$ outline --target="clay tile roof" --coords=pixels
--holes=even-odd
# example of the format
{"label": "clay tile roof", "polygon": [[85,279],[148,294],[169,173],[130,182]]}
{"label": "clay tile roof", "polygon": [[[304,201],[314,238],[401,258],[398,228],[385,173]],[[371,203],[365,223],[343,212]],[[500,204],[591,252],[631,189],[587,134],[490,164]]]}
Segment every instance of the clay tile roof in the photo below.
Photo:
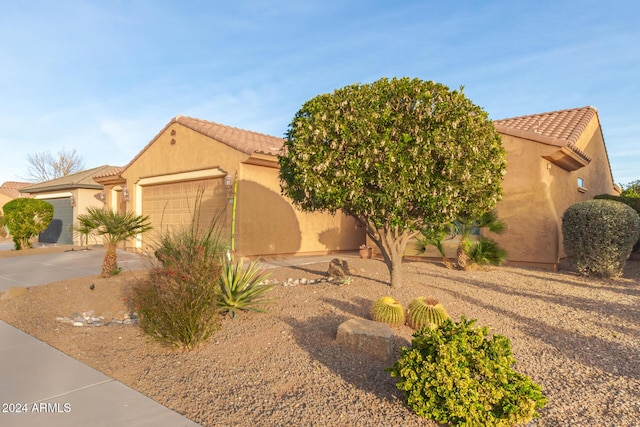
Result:
{"label": "clay tile roof", "polygon": [[0,194],[3,194],[11,198],[16,198],[20,197],[21,192],[21,188],[31,185],[30,183],[20,182],[8,181],[3,183],[0,187]]}
{"label": "clay tile roof", "polygon": [[113,167],[109,169],[105,169],[96,174],[91,177],[95,178],[102,178],[114,176],[118,176],[124,169],[124,167]]}
{"label": "clay tile roof", "polygon": [[494,121],[497,130],[501,133],[523,138],[550,145],[561,146],[567,146],[573,149],[578,149],[574,145],[597,112],[596,108],[589,106],[580,108],[570,109],[519,117],[503,119]]}
{"label": "clay tile roof", "polygon": [[93,176],[114,169],[113,166],[104,165],[102,166],[86,170],[51,180],[28,186],[22,189],[22,192],[27,193],[35,193],[47,191],[62,190],[67,190],[76,188],[101,189],[104,187],[93,180]]}
{"label": "clay tile roof", "polygon": [[273,155],[277,155],[284,143],[284,139],[264,134],[237,128],[199,119],[178,115],[172,121],[180,124],[204,135],[221,142],[246,154],[263,153]]}

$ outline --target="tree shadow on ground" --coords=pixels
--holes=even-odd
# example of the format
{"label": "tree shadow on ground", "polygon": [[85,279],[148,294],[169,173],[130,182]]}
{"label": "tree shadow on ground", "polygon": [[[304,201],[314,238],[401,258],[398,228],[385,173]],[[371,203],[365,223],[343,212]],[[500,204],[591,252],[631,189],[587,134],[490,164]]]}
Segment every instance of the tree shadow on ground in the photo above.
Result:
{"label": "tree shadow on ground", "polygon": [[[586,336],[576,331],[571,331],[534,319],[523,316],[514,311],[501,308],[487,302],[439,285],[434,285],[444,292],[449,293],[455,297],[467,301],[472,304],[492,311],[506,318],[512,319],[519,323],[518,328],[531,337],[540,340],[553,347],[561,354],[579,363],[596,368],[608,373],[618,376],[628,376],[633,378],[640,379],[640,372],[634,362],[637,358],[638,350],[619,343],[605,340],[599,337],[591,336]],[[469,285],[486,287],[487,283],[472,283],[472,281],[463,281]],[[628,366],[621,366],[621,361],[625,364]]]}
{"label": "tree shadow on ground", "polygon": [[[293,318],[283,319],[291,328],[293,335],[299,346],[303,349],[314,359],[326,367],[346,382],[383,400],[396,403],[401,405],[405,395],[395,387],[395,381],[385,369],[392,366],[399,356],[402,345],[407,345],[402,339],[394,335],[394,350],[390,359],[384,360],[379,359],[364,352],[351,350],[337,343],[336,336],[339,325],[351,317],[329,314],[321,316],[316,316],[302,320]],[[321,329],[317,325],[322,325]]]}
{"label": "tree shadow on ground", "polygon": [[361,317],[367,319],[369,315],[369,311],[373,302],[367,299],[359,297],[352,298],[353,302],[339,299],[329,298],[323,298],[322,301],[340,310],[357,317]]}
{"label": "tree shadow on ground", "polygon": [[[284,265],[281,267],[305,273],[310,275],[314,275],[326,278],[328,277],[328,272],[329,262],[325,263],[320,263],[297,265]],[[349,276],[355,279],[358,278],[386,285],[390,284],[388,282],[383,280],[369,277],[364,275],[358,274],[354,271],[351,267]],[[334,258],[340,258],[338,255]],[[347,262],[349,261],[347,258]]]}
{"label": "tree shadow on ground", "polygon": [[[480,289],[489,290],[506,295],[513,296],[535,300],[540,300],[547,303],[570,307],[581,311],[610,314],[631,322],[637,322],[640,317],[640,308],[635,308],[625,304],[598,300],[594,298],[587,298],[579,297],[558,293],[536,293],[528,291],[515,289],[494,283],[472,279],[456,278],[455,281]],[[566,281],[561,281],[564,285],[575,286],[586,286],[586,284],[568,280]],[[451,280],[451,277],[443,276],[436,274],[432,274],[431,277],[439,277]],[[600,288],[594,287],[594,291]],[[521,274],[527,276],[526,272]]]}

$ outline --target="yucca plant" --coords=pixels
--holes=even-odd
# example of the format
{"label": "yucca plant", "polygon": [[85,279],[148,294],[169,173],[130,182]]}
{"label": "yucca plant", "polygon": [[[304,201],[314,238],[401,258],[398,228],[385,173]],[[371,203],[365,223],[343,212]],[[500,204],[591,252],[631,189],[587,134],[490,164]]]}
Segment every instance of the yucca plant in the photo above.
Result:
{"label": "yucca plant", "polygon": [[450,318],[443,306],[435,298],[419,297],[410,302],[407,309],[407,323],[412,329],[419,330],[425,326],[434,327],[440,326],[446,320]]}
{"label": "yucca plant", "polygon": [[228,313],[233,318],[237,315],[237,310],[266,311],[261,307],[270,301],[264,295],[274,287],[272,285],[264,283],[269,275],[260,267],[259,262],[255,260],[246,265],[242,259],[236,262],[233,259],[225,261],[222,274],[219,278],[220,295],[218,301],[218,307],[221,313]]}
{"label": "yucca plant", "polygon": [[376,300],[372,306],[370,313],[372,320],[388,324],[392,326],[402,326],[405,322],[404,310],[400,302],[392,296],[383,296]]}

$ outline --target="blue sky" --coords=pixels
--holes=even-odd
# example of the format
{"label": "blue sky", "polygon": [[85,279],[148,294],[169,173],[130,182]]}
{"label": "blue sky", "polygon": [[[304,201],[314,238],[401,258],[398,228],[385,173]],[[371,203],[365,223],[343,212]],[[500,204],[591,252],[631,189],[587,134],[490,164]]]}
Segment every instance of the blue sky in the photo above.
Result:
{"label": "blue sky", "polygon": [[640,7],[636,1],[545,0],[533,1],[402,1],[298,0],[174,1],[154,0],[72,1],[29,1],[4,3],[0,23],[0,183],[26,177],[27,154],[76,149],[90,168],[106,164],[124,166],[177,114],[185,115],[282,137],[294,115],[307,99],[353,83],[368,83],[383,77],[412,77],[444,83],[454,90],[464,85],[466,95],[496,119],[591,105],[598,109],[615,181],[623,184],[640,178],[640,26],[638,22]]}

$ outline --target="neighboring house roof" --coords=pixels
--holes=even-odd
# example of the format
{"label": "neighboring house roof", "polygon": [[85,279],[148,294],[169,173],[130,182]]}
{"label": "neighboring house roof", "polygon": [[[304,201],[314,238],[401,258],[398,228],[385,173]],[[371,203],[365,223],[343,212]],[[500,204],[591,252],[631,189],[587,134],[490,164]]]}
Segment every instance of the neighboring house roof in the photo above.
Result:
{"label": "neighboring house roof", "polygon": [[598,116],[596,108],[589,106],[583,107],[504,119],[494,121],[495,126],[499,133],[513,136],[553,146],[561,147],[561,152],[549,159],[559,164],[569,170],[575,170],[586,165],[592,158],[575,145],[593,118]]}
{"label": "neighboring house roof", "polygon": [[22,189],[21,191],[25,193],[40,193],[50,191],[68,190],[80,188],[91,189],[103,189],[103,185],[96,182],[92,176],[103,173],[107,173],[116,167],[106,165],[102,166],[86,170],[51,180],[29,186]]}
{"label": "neighboring house roof", "polygon": [[29,183],[8,181],[3,183],[0,187],[0,193],[10,198],[14,199],[20,197],[22,192],[21,189],[32,184]]}

